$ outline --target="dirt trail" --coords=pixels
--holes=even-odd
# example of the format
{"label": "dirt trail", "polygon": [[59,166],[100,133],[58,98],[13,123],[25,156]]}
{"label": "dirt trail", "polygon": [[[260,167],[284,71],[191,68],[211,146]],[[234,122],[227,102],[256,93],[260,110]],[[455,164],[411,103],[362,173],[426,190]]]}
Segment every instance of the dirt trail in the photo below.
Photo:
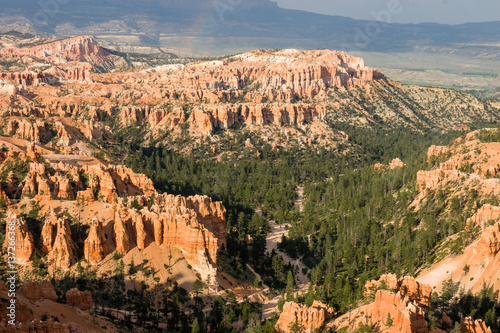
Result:
{"label": "dirt trail", "polygon": [[[288,255],[278,249],[278,244],[281,242],[282,236],[288,236],[288,232],[289,224],[280,225],[271,219],[269,223],[271,230],[266,239],[266,253],[270,254],[274,250],[283,257],[285,264],[291,264],[294,266],[298,266],[299,270],[295,276],[297,285],[296,293],[302,293],[306,292],[310,283],[309,278],[301,270],[307,267],[299,260],[302,258],[293,259]],[[272,299],[263,301],[263,319],[269,318],[273,313],[277,311],[277,305],[281,296],[279,295]],[[298,187],[297,189],[298,199],[295,204],[302,210],[303,194],[303,187]],[[255,211],[259,216],[263,216],[262,210],[258,209]],[[257,294],[263,297],[263,291]]]}
{"label": "dirt trail", "polygon": [[[288,236],[288,228],[291,225],[279,225],[273,221],[269,221],[271,231],[266,240],[266,249],[267,253],[271,253],[273,249],[284,258],[283,259],[286,264],[290,263],[295,266],[298,266],[299,270],[298,274],[295,275],[296,278],[297,288],[294,292],[302,293],[306,292],[310,283],[309,278],[301,270],[306,267],[299,259],[293,259],[285,253],[280,251],[278,248],[278,243],[281,242],[282,236]],[[263,319],[269,318],[273,313],[277,311],[277,305],[281,296],[279,295],[272,299],[263,303]]]}
{"label": "dirt trail", "polygon": [[287,228],[291,225],[279,225],[273,221],[268,221],[271,228],[271,231],[266,240],[266,249],[267,253],[271,253],[273,249],[279,254],[283,257],[283,259],[286,264],[290,263],[294,266],[298,266],[299,272],[295,276],[298,283],[298,289],[300,290],[307,289],[310,282],[309,278],[301,271],[307,267],[301,262],[300,258],[296,259],[292,259],[290,256],[283,252],[278,249],[278,244],[281,240],[282,236],[288,236],[288,230]]}

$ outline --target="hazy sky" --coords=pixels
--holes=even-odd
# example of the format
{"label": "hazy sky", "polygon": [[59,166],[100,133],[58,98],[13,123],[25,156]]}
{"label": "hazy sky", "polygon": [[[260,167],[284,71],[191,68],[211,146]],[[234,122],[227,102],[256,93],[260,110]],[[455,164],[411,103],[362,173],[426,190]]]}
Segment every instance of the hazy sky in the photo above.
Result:
{"label": "hazy sky", "polygon": [[452,24],[457,24],[469,22],[500,21],[500,0],[275,0],[281,8],[286,8],[297,9],[326,14],[345,16],[360,19],[369,19],[373,20],[372,11],[379,12],[382,10],[387,9],[390,4],[400,2],[402,10],[398,15],[392,15],[392,21],[402,23],[413,23],[432,22]]}

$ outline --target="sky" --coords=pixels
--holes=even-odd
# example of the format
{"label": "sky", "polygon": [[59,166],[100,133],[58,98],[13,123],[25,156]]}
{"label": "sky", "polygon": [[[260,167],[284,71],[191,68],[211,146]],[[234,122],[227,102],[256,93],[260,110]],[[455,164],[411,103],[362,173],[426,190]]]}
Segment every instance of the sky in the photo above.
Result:
{"label": "sky", "polygon": [[500,21],[500,0],[306,0],[275,0],[281,8],[297,9],[331,15],[337,15],[361,19],[374,20],[378,13],[389,8],[391,5],[398,6],[397,14],[391,16],[392,22],[399,23],[418,23],[431,22],[449,24],[458,24],[472,22]]}

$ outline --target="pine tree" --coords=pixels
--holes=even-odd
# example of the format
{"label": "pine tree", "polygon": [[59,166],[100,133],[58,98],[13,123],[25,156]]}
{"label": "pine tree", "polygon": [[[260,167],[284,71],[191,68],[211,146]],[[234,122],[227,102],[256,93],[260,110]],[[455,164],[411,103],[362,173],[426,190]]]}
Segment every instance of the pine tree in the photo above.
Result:
{"label": "pine tree", "polygon": [[291,270],[289,270],[288,273],[287,277],[286,296],[286,300],[288,301],[292,301],[293,299],[293,292],[295,288],[295,280],[293,274]]}
{"label": "pine tree", "polygon": [[202,332],[202,328],[198,320],[198,318],[196,318],[193,323],[192,326],[191,332],[194,333],[200,333]]}
{"label": "pine tree", "polygon": [[137,274],[136,273],[137,271],[135,265],[134,258],[132,258],[131,263],[129,265],[129,272],[127,272],[131,275]]}

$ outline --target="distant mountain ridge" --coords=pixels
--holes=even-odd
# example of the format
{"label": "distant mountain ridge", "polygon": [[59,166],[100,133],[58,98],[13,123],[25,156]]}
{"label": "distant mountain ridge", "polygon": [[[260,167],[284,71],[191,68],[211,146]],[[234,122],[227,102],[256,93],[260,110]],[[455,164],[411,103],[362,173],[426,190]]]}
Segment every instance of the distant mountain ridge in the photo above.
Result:
{"label": "distant mountain ridge", "polygon": [[234,1],[172,0],[109,0],[101,1],[89,0],[74,2],[55,0],[55,6],[33,5],[32,1],[22,0],[15,2],[0,0],[2,11],[0,15],[0,33],[12,30],[35,33],[44,33],[58,36],[93,35],[112,44],[134,46],[152,46],[194,54],[207,55],[220,55],[263,48],[296,48],[303,49],[318,48],[341,49],[345,51],[361,50],[366,51],[395,52],[432,49],[432,52],[451,52],[446,48],[452,48],[454,52],[477,53],[498,58],[500,22],[474,23],[451,26],[439,24],[390,24],[353,19],[339,16],[332,16],[279,8],[276,3],[269,0]]}

